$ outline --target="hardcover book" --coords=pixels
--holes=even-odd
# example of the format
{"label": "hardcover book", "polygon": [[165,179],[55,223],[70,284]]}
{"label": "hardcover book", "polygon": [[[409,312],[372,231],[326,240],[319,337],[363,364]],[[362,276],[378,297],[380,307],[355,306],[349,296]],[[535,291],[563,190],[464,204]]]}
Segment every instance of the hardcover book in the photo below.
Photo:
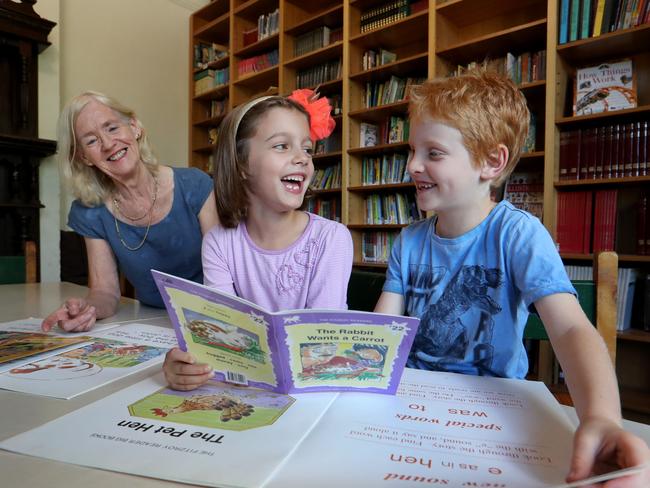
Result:
{"label": "hardcover book", "polygon": [[573,115],[586,115],[637,107],[637,96],[636,77],[631,58],[622,60],[584,68],[577,69],[574,90]]}
{"label": "hardcover book", "polygon": [[152,270],[154,278],[165,303],[181,349],[190,352],[198,361],[212,365],[217,380],[284,393],[322,391],[342,391],[351,390],[394,395],[419,323],[417,318],[343,310],[294,310],[271,313],[253,303],[193,282]]}

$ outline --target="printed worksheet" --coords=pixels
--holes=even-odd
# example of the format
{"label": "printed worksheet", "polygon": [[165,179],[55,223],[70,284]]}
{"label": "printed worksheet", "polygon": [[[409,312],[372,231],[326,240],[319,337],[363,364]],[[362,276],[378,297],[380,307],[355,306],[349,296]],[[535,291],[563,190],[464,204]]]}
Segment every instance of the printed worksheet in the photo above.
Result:
{"label": "printed worksheet", "polygon": [[58,398],[69,399],[144,369],[161,364],[167,351],[176,345],[176,338],[172,329],[137,323],[129,323],[107,330],[91,331],[82,336],[83,343],[66,348],[64,352],[53,351],[53,355],[13,366],[0,375],[0,388],[15,391]]}
{"label": "printed worksheet", "polygon": [[284,395],[271,391],[212,381],[195,390],[184,393],[167,388],[161,373],[33,430],[0,442],[1,449],[86,466],[207,486],[250,488],[333,487],[397,487],[430,485],[453,486],[495,486],[506,488],[561,486],[568,471],[574,427],[542,383],[405,369],[397,395],[380,395],[356,392],[328,392]]}

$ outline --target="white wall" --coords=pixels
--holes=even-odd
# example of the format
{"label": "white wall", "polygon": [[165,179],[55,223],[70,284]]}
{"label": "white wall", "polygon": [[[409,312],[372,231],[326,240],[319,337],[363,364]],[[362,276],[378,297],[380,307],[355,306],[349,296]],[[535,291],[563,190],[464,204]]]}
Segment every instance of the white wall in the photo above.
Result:
{"label": "white wall", "polygon": [[[105,92],[135,110],[149,132],[152,143],[161,163],[178,166],[186,166],[188,149],[188,111],[189,15],[207,1],[201,0],[39,0],[34,8],[43,17],[59,23],[49,38],[53,43],[39,58],[39,121],[40,137],[54,139],[56,120],[61,106],[78,93],[90,89]],[[66,188],[59,189],[59,178],[54,163],[49,160],[43,163],[41,200],[47,208],[42,211],[41,252],[43,281],[59,281],[59,229],[65,229],[71,198]]]}
{"label": "white wall", "polygon": [[[40,54],[38,62],[38,104],[39,138],[56,140],[56,122],[60,108],[60,24],[59,0],[40,1],[35,5],[35,10],[41,17],[57,23],[48,37],[51,45]],[[40,200],[46,207],[40,211],[40,244],[41,282],[59,281],[60,271],[60,251],[59,246],[60,232],[60,187],[58,169],[54,155],[40,162]]]}

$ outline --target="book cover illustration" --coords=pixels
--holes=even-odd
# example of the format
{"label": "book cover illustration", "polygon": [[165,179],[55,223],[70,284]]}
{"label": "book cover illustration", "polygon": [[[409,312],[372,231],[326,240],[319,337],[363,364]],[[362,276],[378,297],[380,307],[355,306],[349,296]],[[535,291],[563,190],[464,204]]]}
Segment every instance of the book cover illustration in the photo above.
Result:
{"label": "book cover illustration", "polygon": [[48,357],[75,347],[80,344],[91,340],[85,333],[60,333],[54,330],[44,334],[41,329],[42,319],[30,318],[0,323],[0,373],[23,364]]}
{"label": "book cover illustration", "polygon": [[215,428],[234,431],[240,431],[272,425],[296,400],[290,396],[276,393],[270,391],[215,382],[209,382],[197,389],[187,392],[164,388],[128,406],[131,416],[154,420],[158,420],[200,427]]}
{"label": "book cover illustration", "polygon": [[198,361],[212,365],[216,380],[271,390],[280,393],[353,389],[376,393],[394,393],[405,364],[419,321],[415,318],[344,310],[295,310],[271,313],[252,303],[198,284],[156,271],[152,271],[175,329],[180,348],[193,354]]}
{"label": "book cover illustration", "polygon": [[636,77],[631,58],[618,61],[606,63],[596,66],[582,68],[577,70],[574,91],[574,98],[573,115],[587,115],[610,111],[614,111],[637,107],[637,96]]}
{"label": "book cover illustration", "polygon": [[359,124],[360,136],[360,147],[370,147],[378,145],[378,131],[379,129],[377,125],[364,122]]}
{"label": "book cover illustration", "polygon": [[56,351],[54,355],[14,365],[0,376],[0,388],[20,392],[57,398],[69,399],[133,373],[161,363],[167,351],[176,344],[174,332],[170,329],[144,324],[133,323],[123,325],[105,332],[92,333],[82,338],[84,342],[62,352]]}

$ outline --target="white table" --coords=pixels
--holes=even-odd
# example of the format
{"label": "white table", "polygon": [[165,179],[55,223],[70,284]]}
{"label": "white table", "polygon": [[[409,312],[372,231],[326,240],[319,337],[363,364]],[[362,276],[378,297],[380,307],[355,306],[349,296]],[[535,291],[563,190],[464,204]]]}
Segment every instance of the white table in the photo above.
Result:
{"label": "white table", "polygon": [[[100,488],[130,487],[139,488],[164,487],[187,487],[187,485],[83,467],[15,454],[0,450],[0,484],[7,487],[16,486],[35,488],[47,488],[63,486],[67,488],[85,487]],[[43,424],[137,382],[152,374],[151,370],[135,374],[77,397],[71,400],[62,400],[0,390],[0,439],[4,439]],[[84,296],[87,288],[67,283],[50,283],[30,285],[0,285],[0,322],[30,317],[43,317],[60,305],[68,296]],[[172,327],[165,311],[140,305],[137,301],[123,298],[117,315],[100,323],[135,321],[161,326]],[[650,443],[650,426],[633,422],[625,421],[625,427]],[[574,408],[565,407],[567,414],[577,423]]]}

